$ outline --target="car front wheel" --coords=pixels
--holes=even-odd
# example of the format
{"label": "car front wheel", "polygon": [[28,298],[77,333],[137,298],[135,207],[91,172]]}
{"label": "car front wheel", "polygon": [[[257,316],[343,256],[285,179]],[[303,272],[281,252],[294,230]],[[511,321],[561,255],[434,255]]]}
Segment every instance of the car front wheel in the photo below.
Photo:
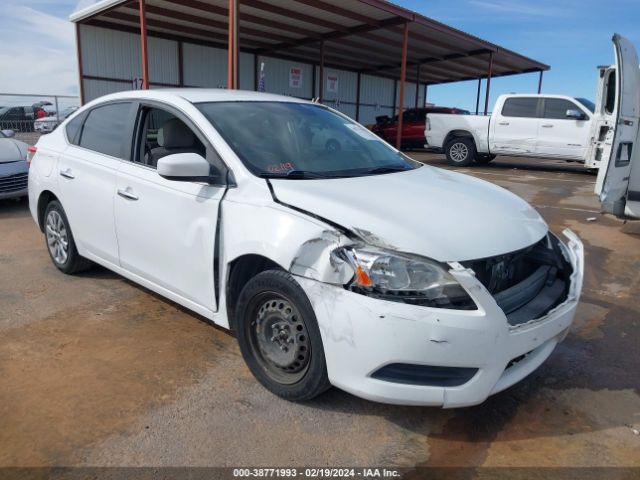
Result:
{"label": "car front wheel", "polygon": [[467,166],[471,165],[475,158],[476,154],[476,148],[473,139],[468,137],[458,137],[451,140],[447,145],[445,149],[445,153],[448,161],[451,165],[458,166]]}
{"label": "car front wheel", "polygon": [[314,311],[304,291],[286,271],[270,270],[256,275],[244,287],[239,297],[236,312],[236,334],[243,357],[250,370],[259,382],[274,394],[290,401],[303,401],[311,399],[322,393],[330,387],[321,337]]}

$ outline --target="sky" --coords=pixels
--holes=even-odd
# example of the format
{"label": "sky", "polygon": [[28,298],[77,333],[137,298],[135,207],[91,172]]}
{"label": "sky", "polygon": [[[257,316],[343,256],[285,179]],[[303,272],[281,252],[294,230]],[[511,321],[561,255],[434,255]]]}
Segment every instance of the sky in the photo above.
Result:
{"label": "sky", "polygon": [[[627,37],[640,49],[640,0],[395,0],[396,3],[447,24],[550,65],[552,69],[544,74],[543,92],[572,95],[594,99],[598,65],[614,63],[611,38],[615,31]],[[0,0],[0,78],[0,93],[19,93],[78,94],[78,85],[74,28],[67,18],[77,5],[79,0]],[[429,87],[428,101],[441,105],[470,109],[475,109],[477,81]],[[538,73],[492,79],[490,107],[498,95],[504,93],[532,93],[537,89]]]}

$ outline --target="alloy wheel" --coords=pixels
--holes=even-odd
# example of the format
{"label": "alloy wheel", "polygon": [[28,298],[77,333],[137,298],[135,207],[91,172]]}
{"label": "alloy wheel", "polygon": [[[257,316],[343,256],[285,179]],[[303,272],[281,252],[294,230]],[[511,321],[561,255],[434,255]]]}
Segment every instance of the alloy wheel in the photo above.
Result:
{"label": "alloy wheel", "polygon": [[69,242],[68,233],[63,220],[59,212],[55,210],[51,210],[47,216],[45,227],[48,248],[52,257],[57,264],[62,265],[67,261],[69,254]]}

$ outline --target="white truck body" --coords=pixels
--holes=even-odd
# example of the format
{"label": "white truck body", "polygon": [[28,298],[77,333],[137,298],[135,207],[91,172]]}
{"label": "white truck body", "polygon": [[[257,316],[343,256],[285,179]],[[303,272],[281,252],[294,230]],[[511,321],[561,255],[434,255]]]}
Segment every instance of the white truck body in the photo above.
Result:
{"label": "white truck body", "polygon": [[[439,114],[428,114],[425,135],[429,147],[442,148],[447,153],[455,139],[465,137],[473,139],[474,155],[504,155],[554,158],[582,162],[586,161],[590,148],[595,114],[577,98],[563,95],[509,94],[502,95],[497,99],[493,112],[490,116],[469,115],[456,117]],[[469,165],[474,159],[466,158],[459,162],[451,162],[455,164]],[[590,169],[598,165],[587,164]]]}

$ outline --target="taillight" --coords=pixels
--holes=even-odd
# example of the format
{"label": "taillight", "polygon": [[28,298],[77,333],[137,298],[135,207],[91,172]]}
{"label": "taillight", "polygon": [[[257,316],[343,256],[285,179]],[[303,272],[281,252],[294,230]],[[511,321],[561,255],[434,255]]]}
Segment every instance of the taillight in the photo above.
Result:
{"label": "taillight", "polygon": [[29,146],[27,150],[27,164],[30,166],[37,151],[37,147],[33,146]]}
{"label": "taillight", "polygon": [[426,130],[431,130],[430,121],[428,117],[426,119]]}

